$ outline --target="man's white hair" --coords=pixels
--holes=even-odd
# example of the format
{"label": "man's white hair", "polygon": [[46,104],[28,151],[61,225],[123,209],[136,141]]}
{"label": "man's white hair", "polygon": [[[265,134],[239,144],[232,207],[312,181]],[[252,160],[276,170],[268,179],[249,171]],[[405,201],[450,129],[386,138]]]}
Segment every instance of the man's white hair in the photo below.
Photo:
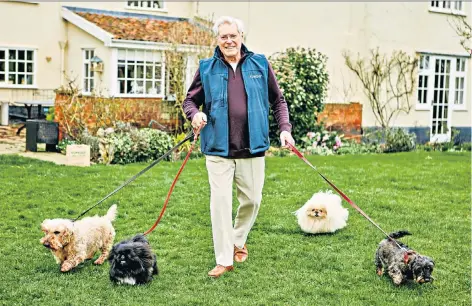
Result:
{"label": "man's white hair", "polygon": [[239,19],[229,16],[222,16],[216,20],[213,27],[213,32],[216,37],[219,33],[219,28],[221,25],[226,23],[232,25],[232,24],[236,24],[238,31],[241,35],[244,31],[244,26],[243,22]]}

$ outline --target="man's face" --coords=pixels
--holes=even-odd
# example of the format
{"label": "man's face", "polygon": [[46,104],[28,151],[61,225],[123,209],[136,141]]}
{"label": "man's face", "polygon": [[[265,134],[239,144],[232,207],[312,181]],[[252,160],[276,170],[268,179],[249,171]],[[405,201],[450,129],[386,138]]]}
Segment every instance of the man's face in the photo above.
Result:
{"label": "man's face", "polygon": [[232,57],[236,56],[240,53],[242,41],[242,34],[239,33],[236,24],[231,25],[226,23],[219,26],[218,45],[225,58],[228,57]]}

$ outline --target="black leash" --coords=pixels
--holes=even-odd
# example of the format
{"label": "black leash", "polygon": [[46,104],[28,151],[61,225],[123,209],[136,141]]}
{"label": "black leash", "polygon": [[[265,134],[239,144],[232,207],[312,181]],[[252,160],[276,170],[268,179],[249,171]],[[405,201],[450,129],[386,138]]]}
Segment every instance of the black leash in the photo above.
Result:
{"label": "black leash", "polygon": [[168,156],[187,141],[194,137],[194,133],[192,129],[184,139],[167,152],[138,173],[112,192],[105,197],[97,203],[86,210],[82,213],[76,218],[71,221],[74,222],[84,215],[89,211],[97,206],[117,192],[124,187],[133,181],[147,171],[153,167],[158,163]]}

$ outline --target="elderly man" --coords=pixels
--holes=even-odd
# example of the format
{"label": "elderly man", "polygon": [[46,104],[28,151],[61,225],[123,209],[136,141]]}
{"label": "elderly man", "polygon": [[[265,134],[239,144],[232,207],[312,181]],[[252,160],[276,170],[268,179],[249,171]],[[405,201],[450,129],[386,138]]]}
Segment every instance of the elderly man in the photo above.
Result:
{"label": "elderly man", "polygon": [[[233,261],[244,262],[248,256],[246,241],[249,233],[257,217],[262,198],[265,170],[265,151],[270,147],[268,114],[271,107],[279,127],[282,147],[286,142],[295,143],[292,137],[287,104],[279,88],[274,72],[265,56],[251,52],[243,43],[243,25],[240,20],[230,17],[221,17],[215,22],[213,30],[217,38],[217,46],[213,57],[201,61],[183,104],[184,113],[195,129],[202,126],[200,138],[202,154],[205,154],[210,187],[210,208],[216,267],[207,274],[211,277],[218,277],[228,271],[233,271]],[[236,185],[239,204],[233,227],[232,220],[232,193],[233,181]]]}

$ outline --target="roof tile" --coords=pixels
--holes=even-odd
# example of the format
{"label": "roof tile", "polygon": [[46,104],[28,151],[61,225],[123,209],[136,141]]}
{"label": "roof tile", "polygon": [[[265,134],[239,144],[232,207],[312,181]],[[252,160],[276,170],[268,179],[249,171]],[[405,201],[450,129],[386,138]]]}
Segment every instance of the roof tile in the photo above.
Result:
{"label": "roof tile", "polygon": [[155,19],[138,18],[130,17],[122,17],[84,12],[74,12],[78,15],[101,28],[114,36],[113,39],[130,40],[155,42],[174,43],[196,45],[209,45],[209,40],[211,40],[211,32],[195,25],[187,21],[167,21]]}

